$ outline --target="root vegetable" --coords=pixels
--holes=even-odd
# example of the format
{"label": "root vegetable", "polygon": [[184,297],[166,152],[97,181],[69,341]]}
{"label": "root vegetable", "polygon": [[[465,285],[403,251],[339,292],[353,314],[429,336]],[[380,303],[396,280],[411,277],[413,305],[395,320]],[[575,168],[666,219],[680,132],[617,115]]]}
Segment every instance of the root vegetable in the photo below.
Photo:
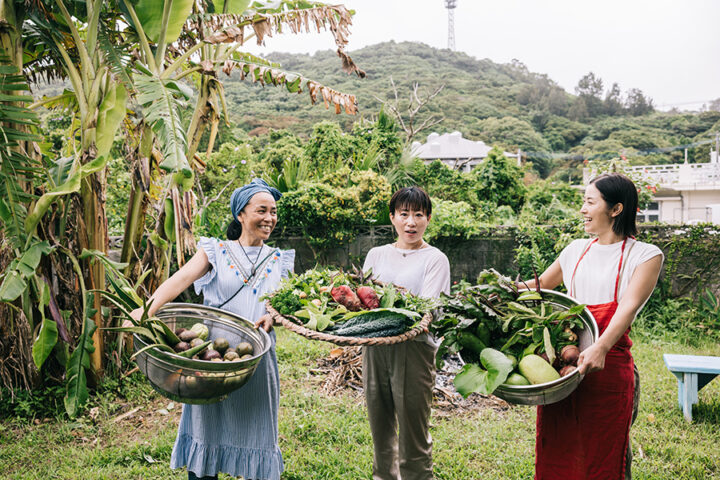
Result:
{"label": "root vegetable", "polygon": [[378,308],[380,304],[379,298],[378,298],[376,293],[372,287],[362,286],[357,289],[357,295],[361,301],[364,306],[370,309]]}
{"label": "root vegetable", "polygon": [[184,330],[177,336],[184,342],[190,342],[195,339],[198,338],[198,334],[196,331],[192,330]]}
{"label": "root vegetable", "polygon": [[563,361],[566,365],[577,365],[577,361],[579,357],[580,352],[578,347],[574,345],[566,345],[561,351],[561,357]]}
{"label": "root vegetable", "polygon": [[237,354],[241,356],[253,353],[253,349],[252,345],[248,342],[240,342],[236,347],[235,349]]}
{"label": "root vegetable", "polygon": [[332,298],[338,303],[344,306],[351,311],[357,311],[362,309],[362,304],[360,300],[350,287],[345,285],[334,287],[331,291]]}
{"label": "root vegetable", "polygon": [[201,359],[203,360],[210,361],[217,358],[219,359],[223,358],[217,350],[210,349],[206,349],[201,355]]}
{"label": "root vegetable", "polygon": [[571,365],[565,365],[559,372],[560,376],[562,377],[566,376],[570,374],[577,369],[575,366]]}
{"label": "root vegetable", "polygon": [[215,350],[222,354],[229,348],[229,344],[228,340],[222,337],[218,337],[217,339],[213,340],[213,345]]}

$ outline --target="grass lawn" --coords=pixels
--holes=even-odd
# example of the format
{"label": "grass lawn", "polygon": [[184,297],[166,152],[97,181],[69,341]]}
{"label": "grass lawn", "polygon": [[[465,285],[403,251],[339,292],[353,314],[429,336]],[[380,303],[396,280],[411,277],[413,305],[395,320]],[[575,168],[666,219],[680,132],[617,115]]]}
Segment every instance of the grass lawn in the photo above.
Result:
{"label": "grass lawn", "polygon": [[[93,399],[93,410],[78,420],[38,419],[23,422],[4,419],[0,425],[0,479],[185,479],[185,471],[172,471],[168,466],[181,407],[159,396],[137,375],[126,381],[124,398],[105,394]],[[331,345],[307,340],[280,329],[278,353],[282,383],[280,422],[280,444],[287,467],[282,479],[369,479],[372,455],[370,434],[361,397],[350,392],[329,398],[318,389],[322,380],[310,372],[319,358],[328,354]],[[698,347],[688,347],[677,342],[640,337],[635,339],[634,354],[641,373],[641,410],[632,431],[633,479],[720,479],[720,380],[713,381],[700,392],[700,404],[695,406],[692,425],[686,422],[678,408],[676,379],[663,365],[662,353],[720,355],[720,344],[705,343]],[[531,479],[533,475],[535,409],[530,407],[514,406],[510,408],[484,408],[454,415],[434,415],[432,429],[436,478],[446,480],[479,479]]]}

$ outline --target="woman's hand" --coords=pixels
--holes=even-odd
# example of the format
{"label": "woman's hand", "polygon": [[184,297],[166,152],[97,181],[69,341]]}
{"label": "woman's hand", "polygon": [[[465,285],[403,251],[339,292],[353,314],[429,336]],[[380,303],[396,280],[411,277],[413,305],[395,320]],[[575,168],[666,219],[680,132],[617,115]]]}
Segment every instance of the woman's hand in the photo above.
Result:
{"label": "woman's hand", "polygon": [[[143,308],[138,308],[130,312],[130,316],[137,322],[141,320],[143,312]],[[127,319],[123,322],[122,327],[130,327],[134,326],[132,322],[128,319]]]}
{"label": "woman's hand", "polygon": [[578,371],[582,374],[590,373],[604,369],[605,362],[605,358],[607,354],[607,350],[602,345],[595,343],[580,353],[578,360]]}
{"label": "woman's hand", "polygon": [[266,332],[270,332],[273,326],[273,317],[269,314],[265,314],[257,320],[255,324],[256,328],[263,328]]}

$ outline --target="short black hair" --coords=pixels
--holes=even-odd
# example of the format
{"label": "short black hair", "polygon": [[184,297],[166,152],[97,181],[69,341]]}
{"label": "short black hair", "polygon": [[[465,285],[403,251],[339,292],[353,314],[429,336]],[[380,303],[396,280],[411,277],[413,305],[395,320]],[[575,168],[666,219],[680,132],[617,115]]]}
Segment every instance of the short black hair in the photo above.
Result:
{"label": "short black hair", "polygon": [[422,211],[426,216],[430,216],[432,212],[432,206],[430,197],[423,189],[417,186],[413,186],[409,187],[404,187],[396,191],[392,196],[389,205],[389,213],[394,215],[397,210],[408,209],[418,211]]}
{"label": "short black hair", "polygon": [[638,206],[638,193],[637,188],[633,182],[627,176],[617,173],[605,173],[594,178],[588,183],[594,185],[598,190],[607,204],[611,208],[620,203],[624,206],[622,212],[614,218],[612,229],[618,235],[628,237],[636,235],[637,231],[636,221]]}

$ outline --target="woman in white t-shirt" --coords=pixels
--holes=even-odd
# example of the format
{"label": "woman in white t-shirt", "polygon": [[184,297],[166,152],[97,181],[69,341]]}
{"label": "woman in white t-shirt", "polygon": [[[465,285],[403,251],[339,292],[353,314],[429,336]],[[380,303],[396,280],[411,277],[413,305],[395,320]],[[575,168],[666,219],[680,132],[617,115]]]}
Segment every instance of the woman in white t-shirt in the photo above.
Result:
{"label": "woman in white t-shirt", "polygon": [[[604,174],[593,179],[587,187],[581,212],[586,230],[594,238],[576,240],[563,250],[558,259],[538,278],[542,288],[553,289],[562,282],[577,301],[587,305],[595,317],[600,331],[599,339],[579,355],[578,370],[586,375],[576,391],[563,401],[538,408],[536,447],[536,480],[557,479],[586,479],[609,480],[630,478],[630,460],[629,430],[637,410],[637,395],[639,391],[639,379],[630,350],[632,343],[628,336],[632,322],[654,289],[662,266],[663,254],[656,246],[635,240],[638,197],[636,187],[630,179],[620,174]],[[533,281],[528,283],[531,288],[535,286]]]}
{"label": "woman in white t-shirt", "polygon": [[[431,453],[432,441],[429,431],[429,420],[434,382],[436,343],[428,334],[422,334],[414,339],[400,344],[363,347],[363,383],[374,447],[373,480],[429,480],[433,478]],[[370,249],[362,270],[371,272],[375,279],[403,287],[415,295],[430,298],[438,297],[442,292],[450,293],[450,271],[448,259],[441,251],[425,242],[423,236],[431,216],[431,202],[429,196],[420,187],[405,187],[392,196],[389,207],[390,216],[398,237],[397,242]]]}

